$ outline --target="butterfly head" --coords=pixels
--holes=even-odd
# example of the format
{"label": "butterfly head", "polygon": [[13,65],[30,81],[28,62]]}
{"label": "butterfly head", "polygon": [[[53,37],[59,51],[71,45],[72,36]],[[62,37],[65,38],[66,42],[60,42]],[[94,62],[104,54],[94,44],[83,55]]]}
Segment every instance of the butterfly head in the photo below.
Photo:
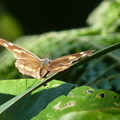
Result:
{"label": "butterfly head", "polygon": [[52,60],[50,60],[47,58],[43,59],[42,60],[42,66],[49,66],[51,61]]}

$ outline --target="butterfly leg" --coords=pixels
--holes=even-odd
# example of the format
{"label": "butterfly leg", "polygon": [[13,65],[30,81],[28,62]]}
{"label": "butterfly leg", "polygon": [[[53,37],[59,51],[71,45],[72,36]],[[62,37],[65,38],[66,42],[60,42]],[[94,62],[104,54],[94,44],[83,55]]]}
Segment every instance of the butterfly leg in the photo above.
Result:
{"label": "butterfly leg", "polygon": [[46,77],[49,72],[49,66],[43,66],[40,70],[39,72],[40,78]]}

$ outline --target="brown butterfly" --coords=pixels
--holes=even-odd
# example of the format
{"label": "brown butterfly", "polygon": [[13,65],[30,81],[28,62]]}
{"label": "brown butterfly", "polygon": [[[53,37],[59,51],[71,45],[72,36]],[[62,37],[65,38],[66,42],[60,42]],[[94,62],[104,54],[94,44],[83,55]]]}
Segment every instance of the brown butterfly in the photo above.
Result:
{"label": "brown butterfly", "polygon": [[42,78],[47,77],[53,74],[64,70],[70,67],[72,63],[78,60],[83,57],[87,56],[91,56],[91,54],[96,50],[91,50],[77,53],[64,56],[52,61],[47,58],[43,59],[41,59],[34,54],[14,44],[5,40],[1,39],[0,40],[0,45],[4,46],[6,48],[11,51],[14,55],[15,58],[17,58],[17,62],[16,60],[15,65],[19,70],[19,72],[21,72],[23,74],[32,76],[32,77],[41,79]]}

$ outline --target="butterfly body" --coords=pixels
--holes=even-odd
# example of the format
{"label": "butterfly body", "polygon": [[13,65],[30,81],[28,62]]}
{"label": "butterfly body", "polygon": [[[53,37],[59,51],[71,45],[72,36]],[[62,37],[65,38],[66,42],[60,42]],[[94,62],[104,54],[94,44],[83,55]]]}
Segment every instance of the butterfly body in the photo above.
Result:
{"label": "butterfly body", "polygon": [[64,70],[70,67],[72,63],[78,60],[83,57],[87,56],[91,56],[91,54],[96,50],[91,50],[77,53],[64,56],[59,58],[52,61],[47,58],[43,59],[41,59],[31,52],[24,49],[12,43],[2,39],[0,39],[0,45],[4,46],[7,49],[12,52],[16,59],[17,59],[15,63],[15,65],[19,70],[22,74],[28,75],[33,77],[36,78],[40,79],[46,77],[47,77],[53,74]]}
{"label": "butterfly body", "polygon": [[42,66],[49,66],[51,61],[52,60],[50,60],[47,58],[43,59],[41,59],[41,62]]}

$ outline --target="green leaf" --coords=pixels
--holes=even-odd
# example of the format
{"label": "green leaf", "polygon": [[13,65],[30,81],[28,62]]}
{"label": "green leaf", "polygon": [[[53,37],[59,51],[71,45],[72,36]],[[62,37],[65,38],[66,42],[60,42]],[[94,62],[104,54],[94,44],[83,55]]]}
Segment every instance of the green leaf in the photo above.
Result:
{"label": "green leaf", "polygon": [[[12,120],[19,119],[17,120],[26,119],[51,119],[58,118],[62,115],[64,115],[70,112],[80,111],[84,111],[101,109],[114,107],[115,108],[120,108],[120,95],[114,92],[105,90],[95,90],[89,87],[84,86],[82,87],[77,87],[76,85],[67,83],[60,81],[56,81],[54,80],[50,82],[45,86],[40,87],[32,92],[21,98],[17,102],[13,104],[1,114],[0,119],[8,120]],[[26,87],[25,85],[26,81],[24,80],[17,80],[19,81],[14,80],[15,81],[3,81],[0,83],[4,86],[1,88],[5,87],[5,91],[2,89],[0,89],[1,94],[0,95],[0,103],[5,103],[5,102],[13,97],[16,98],[21,96],[16,96],[16,95],[23,91]],[[34,80],[28,80],[27,88],[30,88],[27,91],[31,89],[30,86],[33,85]],[[9,82],[9,86],[10,85],[6,90],[6,84],[7,86]],[[12,90],[10,86],[12,85],[14,89]],[[20,84],[23,89],[21,90],[19,86],[20,86]],[[1,111],[2,107],[0,107]]]}
{"label": "green leaf", "polygon": [[119,120],[120,116],[120,110],[115,108],[110,108],[112,109],[107,109],[97,110],[87,111],[73,112],[69,113],[65,115],[64,115],[58,119],[54,119],[57,120],[65,120],[63,119],[68,120],[81,120],[79,119],[84,120]]}
{"label": "green leaf", "polygon": [[61,116],[74,111],[74,112],[81,111],[85,111],[101,109],[114,107],[119,108],[120,108],[119,104],[120,102],[120,96],[117,94],[113,92],[105,90],[93,90],[93,89],[89,87],[84,86],[82,87],[78,87],[74,89],[66,96],[64,95],[59,97],[53,101],[48,105],[46,109],[43,110],[40,114],[41,118],[43,119],[58,118]]}

